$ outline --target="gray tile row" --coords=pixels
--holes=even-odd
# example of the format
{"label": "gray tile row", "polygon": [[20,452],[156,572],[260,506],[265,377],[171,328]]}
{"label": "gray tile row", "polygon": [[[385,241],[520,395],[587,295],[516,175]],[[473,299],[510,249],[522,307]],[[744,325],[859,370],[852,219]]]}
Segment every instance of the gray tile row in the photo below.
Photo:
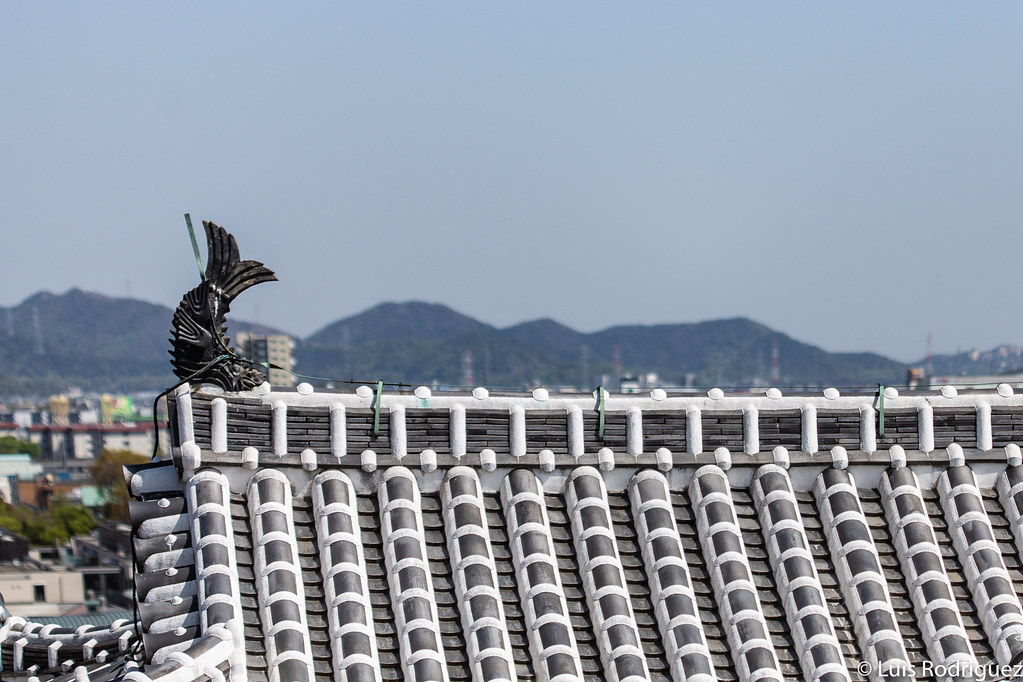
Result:
{"label": "gray tile row", "polygon": [[466,466],[451,470],[446,478],[441,494],[444,519],[450,531],[447,535],[449,556],[454,576],[455,590],[466,640],[470,665],[475,679],[496,682],[502,680],[513,681],[517,679],[505,613],[499,588],[499,581],[481,485],[476,471]]}
{"label": "gray tile row", "polygon": [[606,490],[600,472],[593,467],[578,467],[569,477],[565,491],[566,504],[572,523],[572,530],[581,570],[583,585],[589,607],[606,676],[614,682],[646,680],[649,676],[645,655],[640,645],[640,637],[612,525]]}
{"label": "gray tile row", "polygon": [[758,512],[761,531],[767,542],[768,558],[772,568],[778,591],[782,597],[787,621],[794,638],[801,666],[809,682],[842,682],[850,679],[831,617],[826,604],[826,597],[816,568],[804,525],[799,513],[798,505],[787,470],[777,465],[767,465],[757,470],[751,484],[752,497]]}
{"label": "gray tile row", "polygon": [[448,680],[436,601],[426,545],[419,486],[413,474],[403,467],[393,467],[384,472],[379,488],[380,509],[385,556],[396,628],[398,632],[403,671],[407,680]]}
{"label": "gray tile row", "polygon": [[291,484],[285,475],[278,471],[266,469],[252,475],[247,487],[249,513],[252,524],[252,539],[256,588],[259,601],[259,612],[264,632],[267,665],[270,672],[270,682],[311,682],[314,678],[310,641],[306,616],[305,592],[299,562],[294,527]]}
{"label": "gray tile row", "polygon": [[844,469],[831,468],[826,470],[817,478],[814,489],[831,555],[834,559],[842,592],[853,615],[853,625],[863,654],[870,667],[872,679],[892,678],[899,679],[907,676],[911,664],[896,617],[881,561],[859,498],[855,481],[851,473]]}
{"label": "gray tile row", "polygon": [[994,646],[994,653],[999,663],[1008,664],[1023,660],[1023,611],[994,534],[975,475],[966,465],[951,467],[940,475],[938,482],[939,495],[955,547],[962,560],[968,583],[988,637]]}
{"label": "gray tile row", "polygon": [[505,478],[501,491],[512,554],[530,649],[536,673],[541,680],[564,682],[582,679],[582,668],[561,576],[558,559],[554,552],[554,545],[542,486],[534,473],[518,469]]}
{"label": "gray tile row", "polygon": [[691,574],[671,503],[671,493],[666,479],[659,471],[645,470],[636,474],[630,484],[631,507],[658,624],[663,636],[664,647],[674,678],[700,682],[712,682],[717,678],[693,588]]}
{"label": "gray tile row", "polygon": [[380,679],[376,639],[355,490],[347,476],[337,471],[327,471],[318,475],[313,483],[312,494],[323,579],[325,605],[327,609],[328,631],[333,656],[334,678],[337,682],[374,682]]}
{"label": "gray tile row", "polygon": [[[194,584],[199,598],[198,612],[202,633],[217,625],[224,625],[230,632],[235,643],[243,641],[242,615],[235,544],[230,508],[230,490],[227,478],[220,472],[208,470],[199,472],[188,481],[185,487],[185,497],[188,505],[192,536],[195,540],[195,579],[188,584]],[[247,679],[243,648],[235,645],[231,652],[232,679],[243,682]]]}
{"label": "gray tile row", "polygon": [[696,471],[689,485],[689,493],[696,515],[702,548],[710,569],[715,596],[737,671],[742,682],[754,682],[758,680],[783,680],[780,665],[770,635],[753,576],[735,511],[727,476],[718,466],[708,465]]}
{"label": "gray tile row", "polygon": [[917,477],[907,466],[883,472],[880,483],[880,489],[893,539],[905,576],[916,616],[920,624],[929,659],[939,666],[976,666],[977,660],[956,602],[952,584],[943,564],[941,549],[936,538],[934,528],[928,515]]}

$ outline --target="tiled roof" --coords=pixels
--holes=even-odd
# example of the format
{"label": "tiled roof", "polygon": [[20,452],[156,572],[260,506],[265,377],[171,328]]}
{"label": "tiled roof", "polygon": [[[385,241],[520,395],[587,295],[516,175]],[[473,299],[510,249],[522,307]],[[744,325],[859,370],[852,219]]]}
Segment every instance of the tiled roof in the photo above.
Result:
{"label": "tiled roof", "polygon": [[[1023,460],[1023,401],[1008,390],[961,395],[859,396],[664,396],[488,396],[393,395],[310,393],[231,394],[180,391],[174,401],[175,457],[129,471],[141,644],[139,669],[119,673],[130,680],[572,680],[851,680],[935,676],[934,666],[1008,665],[1023,660]],[[9,635],[0,645],[7,668],[13,649]],[[49,657],[36,672],[61,672]]]}
{"label": "tiled roof", "polygon": [[70,675],[69,679],[78,680],[83,673],[87,679],[100,680],[114,679],[139,666],[130,656],[137,638],[133,621],[118,619],[106,626],[83,625],[76,628],[66,628],[51,624],[31,623],[0,608],[0,680],[14,680],[50,679],[55,676]]}

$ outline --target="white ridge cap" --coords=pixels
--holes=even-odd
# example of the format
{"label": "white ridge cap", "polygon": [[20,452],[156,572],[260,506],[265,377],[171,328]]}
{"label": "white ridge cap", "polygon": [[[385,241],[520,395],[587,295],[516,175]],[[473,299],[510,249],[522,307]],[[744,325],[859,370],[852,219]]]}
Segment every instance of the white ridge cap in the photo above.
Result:
{"label": "white ridge cap", "polygon": [[[743,410],[754,406],[764,415],[776,410],[802,409],[809,405],[819,410],[861,411],[865,405],[876,404],[876,393],[865,392],[829,398],[819,393],[815,395],[804,393],[778,395],[770,389],[762,389],[759,394],[726,394],[723,389],[716,388],[704,393],[665,393],[664,397],[655,389],[643,394],[612,394],[605,391],[603,404],[606,412],[626,412],[632,409],[647,410]],[[471,395],[461,392],[432,392],[429,408],[445,410],[461,404],[466,410],[483,409],[507,410],[519,405],[526,411],[547,411],[562,412],[578,406],[585,414],[599,408],[597,391],[558,393],[546,388],[548,398],[540,401],[541,392],[526,391],[496,395],[479,386]],[[976,408],[983,404],[996,402],[1001,406],[1023,409],[1023,392],[1001,397],[993,388],[981,391],[959,392],[953,397],[938,395],[936,391],[927,395],[914,393],[899,394],[895,387],[886,387],[884,397],[885,409],[918,409],[925,404],[933,404],[935,409],[954,408]],[[293,407],[323,407],[335,405],[361,409],[374,407],[375,386],[364,385],[356,393],[319,391],[310,395],[301,395],[293,391],[274,392],[262,398],[263,405]],[[409,390],[388,392],[381,408],[386,413],[398,405],[411,410],[423,409],[422,399]],[[233,411],[229,420],[232,425],[244,418]],[[236,398],[234,393],[224,397],[230,402]]]}

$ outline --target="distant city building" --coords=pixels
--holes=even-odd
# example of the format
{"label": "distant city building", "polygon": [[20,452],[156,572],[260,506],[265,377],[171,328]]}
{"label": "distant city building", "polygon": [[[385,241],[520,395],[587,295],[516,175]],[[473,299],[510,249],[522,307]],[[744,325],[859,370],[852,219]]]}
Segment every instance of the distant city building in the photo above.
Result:
{"label": "distant city building", "polygon": [[50,422],[56,425],[66,425],[70,423],[71,402],[67,395],[50,396],[49,402]]}
{"label": "distant city building", "polygon": [[126,524],[115,524],[107,523],[97,527],[91,536],[74,536],[70,541],[74,565],[82,574],[87,597],[91,594],[106,604],[113,604],[130,608],[132,604],[133,567],[132,562],[131,527]]}
{"label": "distant city building", "polygon": [[5,607],[11,614],[25,617],[61,615],[76,605],[80,605],[86,600],[82,573],[75,571],[63,566],[44,565],[33,561],[20,562],[0,563],[0,593],[3,597]]}
{"label": "distant city building", "polygon": [[92,484],[87,470],[76,470],[71,467],[62,467],[36,476],[31,479],[20,479],[13,481],[12,494],[18,501],[12,503],[28,505],[44,511],[49,510],[56,499],[84,506],[95,511],[107,503],[104,492]]}
{"label": "distant city building", "polygon": [[10,416],[10,421],[23,428],[27,428],[34,425],[47,424],[50,420],[50,416],[48,411],[44,409],[22,407],[14,409]]}
{"label": "distant city building", "polygon": [[130,419],[134,416],[135,412],[134,406],[132,398],[128,396],[103,394],[100,401],[101,409],[101,419],[103,424],[109,424],[126,419]]}
{"label": "distant city building", "polygon": [[620,392],[625,393],[636,393],[656,387],[661,386],[657,373],[645,373],[640,375],[632,374],[623,374],[619,376]]}
{"label": "distant city building", "polygon": [[248,332],[240,332],[235,335],[238,350],[245,357],[259,364],[276,366],[285,369],[276,369],[271,367],[267,370],[268,380],[271,385],[277,387],[289,387],[295,385],[295,379],[291,371],[294,366],[293,352],[294,348],[294,341],[291,337],[282,334],[270,335],[261,335]]}
{"label": "distant city building", "polygon": [[4,420],[2,415],[0,415],[0,437],[11,437],[18,438],[24,434],[24,429],[12,421],[8,421]]}
{"label": "distant city building", "polygon": [[27,429],[28,440],[40,446],[40,457],[45,462],[63,462],[94,459],[104,450],[126,450],[140,454],[152,455],[155,439],[159,438],[161,449],[165,451],[168,447],[166,431],[162,428],[157,436],[153,422],[141,421],[109,424],[70,424],[62,426],[48,424],[32,426]]}
{"label": "distant city building", "polygon": [[0,499],[10,504],[17,504],[21,503],[20,492],[20,482],[25,481],[32,482],[43,470],[42,465],[32,461],[31,456],[27,454],[0,454]]}
{"label": "distant city building", "polygon": [[1014,388],[1023,388],[1023,373],[1014,373],[1012,374],[989,375],[932,376],[923,378],[918,387],[924,390],[939,390],[945,386],[952,386],[961,390],[978,389],[991,390],[1002,384],[1006,384]]}
{"label": "distant city building", "polygon": [[40,464],[34,462],[29,454],[21,453],[13,454],[0,454],[0,477],[5,477],[10,475],[14,475],[23,480],[29,480],[33,478],[38,474],[42,472],[43,468]]}
{"label": "distant city building", "polygon": [[0,527],[0,564],[26,561],[29,554],[29,545],[26,539],[14,533]]}

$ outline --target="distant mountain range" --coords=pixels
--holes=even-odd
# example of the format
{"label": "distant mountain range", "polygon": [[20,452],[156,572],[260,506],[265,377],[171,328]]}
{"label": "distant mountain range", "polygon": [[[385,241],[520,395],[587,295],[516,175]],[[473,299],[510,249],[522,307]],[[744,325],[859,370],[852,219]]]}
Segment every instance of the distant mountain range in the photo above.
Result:
{"label": "distant mountain range", "polygon": [[[663,385],[730,386],[771,383],[772,346],[777,345],[781,386],[798,386],[898,384],[905,381],[906,365],[873,353],[830,353],[745,318],[679,324],[618,326],[585,335],[548,318],[499,329],[435,303],[383,303],[359,314],[333,322],[296,344],[297,373],[329,379],[461,385],[468,370],[466,359],[470,355],[473,384],[514,388],[536,385],[593,387],[605,379],[614,384],[616,352],[624,373],[656,373]],[[76,385],[84,389],[121,392],[161,389],[174,383],[168,356],[172,310],[164,306],[73,289],[64,294],[37,293],[16,306],[0,309],[0,394],[48,394]],[[991,351],[933,357],[936,374],[989,374],[1014,370],[1023,364],[1023,349],[1004,345]],[[231,320],[228,331],[282,332],[269,327]]]}
{"label": "distant mountain range", "polygon": [[[176,382],[169,362],[170,334],[173,311],[168,307],[132,299],[118,298],[73,289],[61,295],[44,292],[35,294],[16,306],[0,309],[0,394],[38,395],[64,391],[71,385],[88,390],[126,392],[166,388]],[[267,330],[271,328],[244,323],[234,323],[231,330]]]}
{"label": "distant mountain range", "polygon": [[466,351],[471,353],[473,379],[483,385],[516,387],[540,384],[551,386],[597,386],[605,376],[614,382],[616,349],[624,373],[656,373],[663,384],[740,385],[769,381],[773,343],[777,341],[783,385],[852,384],[904,381],[905,365],[878,355],[829,353],[743,318],[687,324],[614,327],[586,335],[547,318],[498,329],[458,313],[442,305],[414,302],[381,304],[369,310],[334,323],[312,335],[299,346],[299,372],[334,377],[376,378],[462,384]]}

